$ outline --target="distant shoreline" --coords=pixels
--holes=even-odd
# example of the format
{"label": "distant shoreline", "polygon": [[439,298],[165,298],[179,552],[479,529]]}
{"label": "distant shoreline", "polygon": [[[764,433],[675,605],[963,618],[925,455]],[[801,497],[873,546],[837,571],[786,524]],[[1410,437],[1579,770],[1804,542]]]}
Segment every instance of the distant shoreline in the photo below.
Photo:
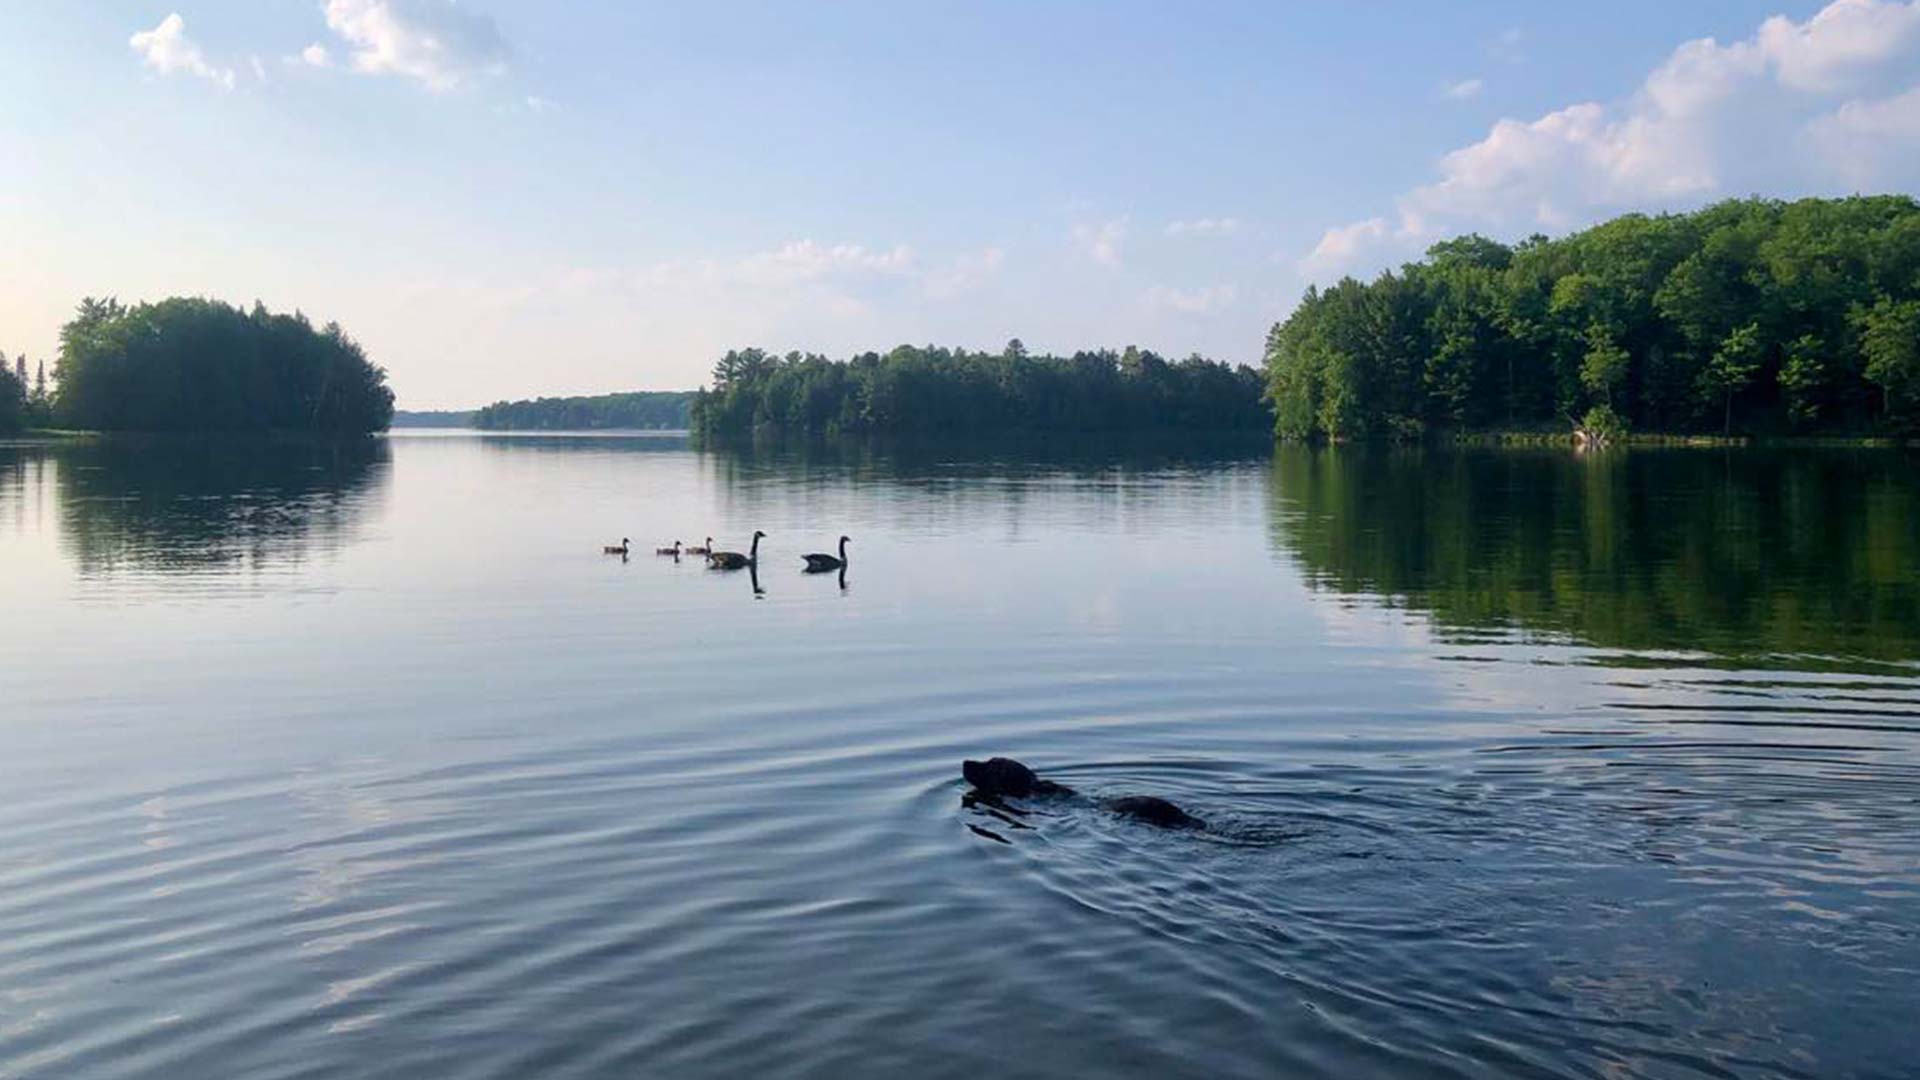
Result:
{"label": "distant shoreline", "polygon": [[[1651,448],[1660,447],[1736,448],[1741,447],[1831,447],[1898,448],[1920,444],[1920,440],[1893,436],[1849,435],[1728,435],[1663,432],[1630,432],[1609,437],[1607,446]],[[1481,432],[1461,432],[1438,435],[1436,440],[1454,445],[1571,447],[1580,445],[1577,436],[1571,431],[1492,430]],[[1383,439],[1354,441],[1391,442]]]}
{"label": "distant shoreline", "polygon": [[[853,434],[799,436],[768,432],[753,437],[703,436],[685,428],[535,428],[487,429],[469,424],[413,423],[363,435],[338,435],[305,431],[102,431],[45,428],[27,429],[0,437],[0,447],[47,446],[109,441],[228,441],[242,443],[293,441],[340,442],[422,433],[500,438],[685,439],[710,449],[870,446],[883,448],[988,449],[1053,445],[1066,449],[1112,440],[1143,445],[1234,445],[1239,447],[1297,445],[1336,447],[1580,449],[1579,441],[1571,431],[1506,430],[1437,432],[1420,439],[1398,440],[1382,436],[1331,440],[1274,438],[1257,432],[1147,429],[1096,432],[1031,430],[985,432],[973,435],[934,433],[921,435]],[[1613,436],[1603,449],[1903,449],[1920,447],[1920,439],[1889,436],[1793,435],[1708,435],[1696,433],[1637,432]]]}

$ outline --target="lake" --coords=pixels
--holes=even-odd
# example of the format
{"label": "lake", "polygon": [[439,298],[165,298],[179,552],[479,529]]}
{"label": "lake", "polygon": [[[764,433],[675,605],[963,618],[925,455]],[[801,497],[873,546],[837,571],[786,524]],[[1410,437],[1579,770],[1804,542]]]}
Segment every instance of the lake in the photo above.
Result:
{"label": "lake", "polygon": [[[699,452],[678,438],[411,433],[353,446],[109,442],[0,450],[0,1077],[1011,1076],[1911,1076],[1920,1003],[1920,486],[1912,453],[1892,450],[1419,450],[1077,445],[972,450]],[[962,806],[961,759],[1011,754],[1089,795],[1161,794],[1209,821],[1207,832],[1160,830],[1077,800],[1030,801],[1013,821]],[[675,538],[743,550],[754,529],[769,533],[753,575],[649,554]],[[852,538],[846,578],[797,572],[843,533]],[[628,535],[630,560],[600,553]]]}

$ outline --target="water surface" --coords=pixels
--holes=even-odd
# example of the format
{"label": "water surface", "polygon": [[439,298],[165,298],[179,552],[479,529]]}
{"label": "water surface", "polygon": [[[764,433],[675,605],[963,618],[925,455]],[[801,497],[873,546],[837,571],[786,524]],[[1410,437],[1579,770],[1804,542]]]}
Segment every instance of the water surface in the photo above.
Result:
{"label": "water surface", "polygon": [[[141,443],[0,449],[0,1076],[1051,1076],[1894,1076],[1911,1074],[1920,971],[1920,484],[1902,452],[1439,452],[1070,448],[702,454],[678,438],[406,435],[355,446]],[[1074,804],[1036,805],[1024,831],[961,807],[960,759],[1011,753],[1086,792],[1164,794],[1214,823],[1207,834],[1163,832]],[[742,549],[754,528],[769,532],[757,575],[599,549],[704,538]],[[845,582],[797,570],[844,531],[854,539]]]}

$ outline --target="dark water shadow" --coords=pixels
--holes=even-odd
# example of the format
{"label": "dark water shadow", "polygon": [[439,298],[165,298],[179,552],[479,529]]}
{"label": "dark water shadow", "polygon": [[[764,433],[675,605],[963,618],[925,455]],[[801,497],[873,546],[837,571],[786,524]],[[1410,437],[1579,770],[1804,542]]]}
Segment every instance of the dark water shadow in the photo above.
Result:
{"label": "dark water shadow", "polygon": [[[317,552],[335,550],[352,542],[369,509],[383,501],[390,473],[390,454],[385,441],[115,439],[14,451],[16,465],[26,465],[21,455],[33,455],[39,468],[33,473],[38,484],[50,482],[61,530],[61,547],[82,575],[109,575],[125,571],[195,574],[235,572],[301,562]],[[25,482],[25,468],[0,469],[0,485]]]}
{"label": "dark water shadow", "polygon": [[1546,635],[1617,650],[1672,650],[1728,656],[1791,658],[1847,657],[1884,661],[1920,660],[1920,488],[1911,454],[1895,450],[1654,450],[1583,456],[1552,450],[1429,450],[1360,447],[1280,448],[1270,475],[1270,535],[1275,551],[1294,562],[1313,588],[1426,612],[1451,641],[1490,644],[1514,633]]}

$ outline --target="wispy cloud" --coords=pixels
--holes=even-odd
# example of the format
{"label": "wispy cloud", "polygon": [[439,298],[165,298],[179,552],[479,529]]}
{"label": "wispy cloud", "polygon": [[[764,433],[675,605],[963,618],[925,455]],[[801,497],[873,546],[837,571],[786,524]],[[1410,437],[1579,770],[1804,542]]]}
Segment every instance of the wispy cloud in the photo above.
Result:
{"label": "wispy cloud", "polygon": [[776,286],[815,281],[838,275],[889,275],[905,273],[913,267],[913,252],[905,244],[882,250],[874,250],[858,244],[822,245],[808,239],[789,243],[775,250],[754,253],[720,265],[727,279],[752,286]]}
{"label": "wispy cloud", "polygon": [[1122,249],[1128,233],[1129,223],[1127,218],[1121,217],[1098,223],[1084,223],[1074,226],[1073,233],[1075,242],[1085,254],[1095,262],[1106,266],[1120,266],[1123,260]]}
{"label": "wispy cloud", "polygon": [[413,78],[435,91],[451,90],[505,68],[509,51],[492,18],[472,12],[452,0],[326,0],[325,16],[328,27],[349,47],[348,61],[354,70],[370,74],[396,74]]}
{"label": "wispy cloud", "polygon": [[1200,217],[1202,218],[1175,220],[1168,223],[1165,230],[1166,234],[1171,237],[1213,237],[1230,235],[1239,231],[1242,224],[1239,219],[1232,217]]}
{"label": "wispy cloud", "polygon": [[1363,262],[1390,238],[1406,239],[1414,235],[1412,226],[1407,224],[1397,227],[1383,217],[1375,217],[1327,229],[1311,251],[1299,261],[1299,270],[1305,276],[1318,277],[1346,271]]}
{"label": "wispy cloud", "polygon": [[977,252],[961,254],[945,265],[929,270],[924,277],[924,289],[928,296],[942,299],[959,295],[979,286],[999,273],[1005,262],[1004,250],[996,246],[989,246]]}
{"label": "wispy cloud", "polygon": [[199,45],[187,36],[185,19],[176,12],[168,15],[153,29],[135,33],[129,40],[130,47],[139,54],[144,64],[163,75],[188,74],[214,82],[230,90],[235,87],[236,77],[232,68],[217,68],[207,61]]}
{"label": "wispy cloud", "polygon": [[1478,96],[1484,91],[1484,81],[1476,77],[1452,83],[1443,88],[1442,92],[1445,97],[1451,100],[1469,100]]}
{"label": "wispy cloud", "polygon": [[1185,315],[1202,316],[1215,314],[1231,306],[1238,297],[1238,289],[1232,285],[1218,285],[1193,289],[1182,289],[1165,286],[1154,286],[1142,294],[1142,303],[1148,310],[1158,312],[1169,311]]}

